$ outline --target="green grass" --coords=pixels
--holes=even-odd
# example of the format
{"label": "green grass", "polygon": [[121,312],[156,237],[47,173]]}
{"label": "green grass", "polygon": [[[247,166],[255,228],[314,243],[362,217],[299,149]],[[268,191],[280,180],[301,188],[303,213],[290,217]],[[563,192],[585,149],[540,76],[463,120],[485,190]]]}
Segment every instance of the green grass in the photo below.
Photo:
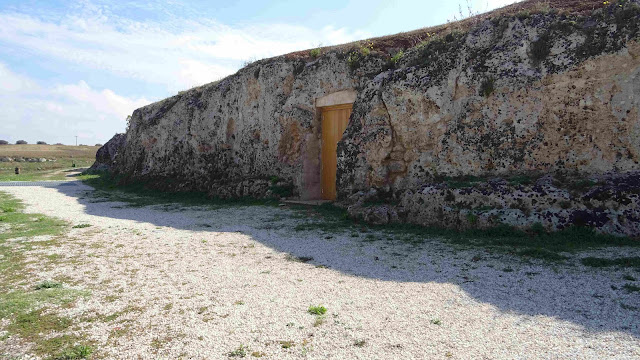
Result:
{"label": "green grass", "polygon": [[[640,241],[629,238],[597,234],[591,229],[583,227],[574,227],[548,234],[541,225],[532,227],[529,231],[519,230],[509,226],[503,225],[488,229],[461,230],[405,224],[393,224],[378,226],[366,224],[357,219],[351,219],[346,210],[331,204],[324,204],[314,207],[295,205],[288,207],[296,212],[291,216],[302,220],[294,227],[294,231],[318,231],[332,234],[338,232],[349,232],[354,237],[360,237],[360,232],[377,231],[385,233],[387,237],[401,240],[416,244],[428,239],[439,238],[456,245],[489,248],[526,258],[553,261],[562,261],[568,258],[561,253],[613,246],[640,247]],[[131,207],[161,204],[204,205],[215,208],[256,205],[276,205],[278,201],[249,199],[209,199],[202,193],[175,193],[159,191],[149,188],[142,183],[119,185],[120,179],[112,177],[107,174],[96,174],[84,181],[99,190],[98,195],[110,200],[127,202]],[[479,177],[468,176],[452,178],[441,178],[452,188],[464,188],[487,180]],[[513,184],[531,184],[536,177],[532,175],[521,175],[508,179]],[[372,241],[370,235],[363,240]]]}
{"label": "green grass", "polygon": [[62,283],[47,280],[37,285],[36,285],[35,289],[37,290],[46,289],[56,288],[60,288],[62,287]]}
{"label": "green grass", "polygon": [[[95,155],[98,148],[93,146],[38,145],[8,145],[0,146],[0,157],[9,157],[14,159],[18,157],[29,158],[38,158],[55,159],[58,161],[36,162],[6,162],[0,163],[0,181],[26,181],[49,180],[63,180],[68,179],[66,170],[74,170],[72,165],[75,164],[76,168],[88,167],[92,165],[95,159]],[[20,167],[21,171],[19,175],[15,175],[15,167]]]}
{"label": "green grass", "polygon": [[308,312],[309,314],[318,315],[323,315],[325,314],[327,310],[324,306],[320,305],[316,306],[311,306],[308,308]]}
{"label": "green grass", "polygon": [[[337,232],[352,233],[354,237],[359,236],[358,232],[371,231],[378,231],[386,234],[388,238],[399,239],[412,243],[419,243],[428,239],[439,238],[456,245],[489,248],[526,258],[560,261],[567,260],[566,256],[558,253],[576,251],[606,247],[640,247],[640,241],[630,238],[599,234],[591,229],[584,227],[574,227],[551,233],[547,232],[540,226],[534,226],[528,231],[520,230],[506,225],[502,225],[488,229],[461,230],[405,224],[372,225],[363,223],[357,219],[350,219],[346,210],[330,204],[325,204],[317,207],[294,207],[293,209],[305,214],[300,218],[305,221],[295,227],[295,231],[317,231],[333,233]],[[370,236],[364,239],[371,242]]]}
{"label": "green grass", "polygon": [[32,237],[42,235],[60,235],[65,229],[67,224],[63,221],[38,214],[29,214],[21,212],[24,207],[21,202],[4,192],[0,192],[0,225],[6,227],[0,233],[0,247],[4,246],[4,240],[21,237]]}
{"label": "green grass", "polygon": [[[22,212],[24,207],[22,203],[5,193],[0,192],[0,224],[6,228],[0,234],[0,319],[7,322],[6,330],[9,336],[17,336],[33,345],[33,352],[37,355],[52,359],[82,359],[88,356],[89,347],[82,344],[85,340],[79,335],[67,335],[63,332],[70,330],[73,324],[72,319],[57,315],[56,308],[71,306],[80,297],[88,296],[89,292],[73,289],[64,288],[61,283],[49,280],[43,281],[30,287],[25,287],[31,280],[32,275],[26,270],[27,264],[25,252],[36,246],[44,248],[56,245],[56,236],[61,235],[68,226],[65,222],[37,214],[27,214]],[[37,266],[45,267],[52,262],[61,261],[56,257],[41,255]],[[44,240],[33,240],[38,235],[53,235],[54,239]]]}
{"label": "green grass", "polygon": [[246,357],[249,350],[249,348],[241,344],[240,346],[227,354],[230,357],[239,357],[243,358]]}
{"label": "green grass", "polygon": [[279,202],[273,199],[258,199],[246,197],[242,198],[228,199],[211,198],[205,192],[181,192],[159,191],[155,187],[150,187],[148,183],[138,181],[130,183],[125,183],[122,177],[114,177],[107,173],[96,173],[92,174],[86,174],[79,177],[82,181],[98,190],[94,193],[95,198],[100,198],[105,201],[114,201],[127,203],[129,207],[141,207],[153,205],[161,205],[178,204],[188,206],[206,206],[214,208],[221,208],[235,206],[252,206],[256,205],[267,206],[276,206]]}
{"label": "green grass", "polygon": [[86,359],[91,355],[93,351],[92,347],[85,345],[75,345],[61,351],[60,353],[52,358],[52,360],[67,360]]}

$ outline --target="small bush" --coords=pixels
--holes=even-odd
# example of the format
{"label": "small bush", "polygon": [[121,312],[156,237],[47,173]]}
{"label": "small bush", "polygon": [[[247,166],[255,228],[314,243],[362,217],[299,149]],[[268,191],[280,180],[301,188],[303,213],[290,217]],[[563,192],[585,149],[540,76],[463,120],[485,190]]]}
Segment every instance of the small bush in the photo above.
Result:
{"label": "small bush", "polygon": [[310,56],[313,58],[318,58],[316,57],[320,56],[321,52],[320,48],[318,48],[310,50]]}
{"label": "small bush", "polygon": [[361,66],[361,64],[365,57],[369,56],[374,48],[373,42],[368,42],[370,43],[365,43],[360,46],[358,50],[352,51],[347,58],[347,62],[350,68],[354,70]]}
{"label": "small bush", "polygon": [[400,51],[393,56],[392,56],[390,60],[393,65],[396,66],[399,60],[403,57],[404,53],[403,51]]}
{"label": "small bush", "polygon": [[79,224],[72,227],[72,228],[76,229],[81,228],[85,228],[93,226],[89,224]]}
{"label": "small bush", "polygon": [[347,62],[350,69],[354,70],[360,67],[363,58],[362,54],[358,51],[352,51],[347,58]]}
{"label": "small bush", "polygon": [[16,140],[16,145],[21,145],[28,144],[27,141],[23,140],[18,140],[17,142]]}
{"label": "small bush", "polygon": [[4,140],[0,140],[0,145],[8,145],[9,143],[8,141]]}
{"label": "small bush", "polygon": [[95,144],[95,147],[101,147],[104,145],[102,144],[99,143]]}
{"label": "small bush", "polygon": [[48,144],[44,141],[37,141],[37,145],[46,145]]}
{"label": "small bush", "polygon": [[310,306],[308,309],[308,313],[315,315],[323,315],[325,314],[327,310],[324,306],[320,305],[316,306]]}

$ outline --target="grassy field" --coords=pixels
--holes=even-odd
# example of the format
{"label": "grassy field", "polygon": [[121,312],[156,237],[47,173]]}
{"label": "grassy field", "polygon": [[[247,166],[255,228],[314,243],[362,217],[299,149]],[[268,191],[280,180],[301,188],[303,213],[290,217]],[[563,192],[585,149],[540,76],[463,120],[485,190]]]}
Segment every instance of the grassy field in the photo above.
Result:
{"label": "grassy field", "polygon": [[5,352],[9,343],[21,347],[29,347],[33,353],[47,359],[83,359],[89,356],[92,349],[82,333],[74,330],[74,320],[61,314],[63,310],[74,306],[75,300],[91,295],[88,291],[74,289],[63,283],[63,279],[39,279],[33,276],[32,266],[36,263],[39,269],[56,266],[62,261],[58,256],[48,256],[44,253],[33,252],[34,249],[56,248],[71,225],[63,221],[39,214],[24,213],[22,203],[8,194],[0,192],[0,354],[1,359],[10,359]]}
{"label": "grassy field", "polygon": [[[45,180],[63,180],[67,178],[68,172],[64,171],[73,169],[74,162],[77,168],[89,167],[93,164],[98,147],[94,146],[43,145],[0,145],[0,158],[7,157],[15,159],[19,157],[24,158],[37,158],[56,159],[56,161],[38,162],[0,162],[0,181],[22,181]],[[20,166],[21,170],[21,175],[15,175],[15,168]]]}
{"label": "grassy field", "polygon": [[[494,228],[461,230],[405,224],[371,225],[349,217],[347,211],[331,204],[312,207],[299,205],[286,206],[295,211],[294,216],[303,219],[292,231],[319,231],[329,234],[340,232],[349,232],[355,237],[362,237],[366,241],[374,240],[380,235],[372,235],[376,232],[386,233],[389,238],[414,243],[419,243],[429,239],[437,238],[462,247],[474,247],[512,254],[527,259],[540,259],[561,262],[569,259],[568,255],[585,250],[612,247],[640,247],[640,241],[631,238],[600,234],[587,227],[572,227],[556,232],[548,233],[540,226],[535,226],[526,232],[503,224]],[[127,203],[133,207],[157,205],[179,204],[185,206],[206,206],[215,209],[232,206],[249,206],[254,205],[277,206],[280,201],[272,199],[253,199],[249,198],[229,199],[210,198],[205,193],[191,192],[171,192],[157,191],[142,182],[119,184],[119,179],[103,173],[81,176],[83,181],[97,190],[93,195],[105,201],[117,201]],[[598,267],[615,266],[640,267],[640,259],[635,257],[615,259],[621,263],[599,263],[595,261],[584,265]]]}

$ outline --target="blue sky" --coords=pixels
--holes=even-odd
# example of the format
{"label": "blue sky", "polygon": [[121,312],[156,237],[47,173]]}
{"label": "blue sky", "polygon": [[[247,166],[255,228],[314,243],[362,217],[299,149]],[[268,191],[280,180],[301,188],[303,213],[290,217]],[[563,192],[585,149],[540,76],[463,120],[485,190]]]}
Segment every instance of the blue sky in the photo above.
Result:
{"label": "blue sky", "polygon": [[[126,116],[139,107],[189,88],[217,80],[236,71],[244,62],[323,45],[332,45],[375,36],[386,35],[444,23],[459,15],[460,5],[467,14],[467,0],[440,1],[421,0],[409,1],[290,1],[203,1],[152,0],[143,2],[94,0],[66,1],[0,0],[0,80],[0,138],[14,142],[22,138],[31,143],[38,141],[73,143],[77,134],[83,144],[105,143],[114,133],[124,131]],[[511,0],[468,0],[473,10],[482,12],[515,2]]]}

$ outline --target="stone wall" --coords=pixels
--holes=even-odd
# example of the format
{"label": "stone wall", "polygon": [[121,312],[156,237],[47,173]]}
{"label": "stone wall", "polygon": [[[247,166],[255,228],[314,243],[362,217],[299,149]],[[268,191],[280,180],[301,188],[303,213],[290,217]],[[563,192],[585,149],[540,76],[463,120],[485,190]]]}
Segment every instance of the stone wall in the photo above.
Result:
{"label": "stone wall", "polygon": [[[354,217],[371,211],[360,206],[370,192],[383,193],[390,202],[386,218],[431,225],[446,204],[436,200],[449,194],[436,184],[438,179],[472,175],[489,179],[531,174],[571,174],[580,179],[640,171],[640,8],[635,0],[620,6],[617,2],[584,17],[550,11],[497,17],[476,23],[469,31],[441,34],[408,49],[391,59],[400,49],[368,49],[357,44],[349,51],[340,48],[323,52],[319,57],[282,56],[255,62],[223,80],[196,88],[135,111],[112,171],[136,180],[171,179],[174,188],[205,191],[216,196],[266,196],[271,178],[282,186],[290,183],[294,194],[305,198],[319,198],[321,125],[316,100],[338,92],[357,92],[349,124],[338,146],[338,200],[349,206]],[[496,187],[496,198],[480,197],[489,204],[499,203],[508,209],[513,196],[538,190]],[[522,223],[543,222],[547,228],[559,228],[557,220],[544,221],[533,217]],[[479,197],[455,190],[450,195],[468,202]],[[475,224],[488,224],[495,215],[479,216]],[[468,214],[458,209],[450,216],[466,218]],[[445,216],[439,223],[455,221]],[[637,233],[637,229],[616,233]],[[476,190],[486,193],[490,187]]]}

